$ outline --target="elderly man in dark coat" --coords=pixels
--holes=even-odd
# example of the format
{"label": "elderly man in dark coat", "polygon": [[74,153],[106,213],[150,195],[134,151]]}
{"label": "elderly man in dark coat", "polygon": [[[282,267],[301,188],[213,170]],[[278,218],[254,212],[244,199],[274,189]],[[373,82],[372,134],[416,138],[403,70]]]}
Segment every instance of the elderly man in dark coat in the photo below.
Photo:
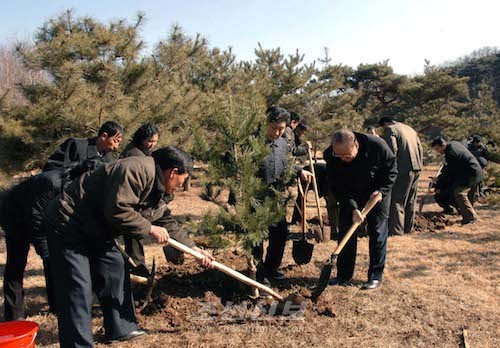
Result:
{"label": "elderly man in dark coat", "polygon": [[[169,234],[162,224],[170,219],[170,213],[163,202],[163,198],[182,185],[192,168],[192,163],[188,154],[176,147],[168,147],[156,151],[152,157],[135,157],[123,159],[101,167],[89,175],[85,175],[71,184],[57,200],[52,201],[46,211],[47,219],[52,225],[48,233],[51,264],[56,274],[56,295],[60,341],[61,347],[93,347],[91,312],[91,294],[93,289],[100,302],[104,318],[105,337],[110,341],[124,341],[136,338],[146,333],[137,326],[129,278],[124,259],[113,240],[124,233],[135,237],[151,235],[158,243],[168,243]],[[169,229],[174,238],[191,247],[196,247],[183,230]],[[211,267],[211,257],[208,252],[195,248],[208,256],[200,262],[205,266]]]}
{"label": "elderly man in dark coat", "polygon": [[98,158],[105,163],[110,163],[116,161],[111,152],[117,150],[124,134],[123,129],[119,124],[110,121],[103,124],[99,129],[97,137],[91,138],[70,138],[63,142],[59,147],[48,159],[42,171],[49,171],[58,168],[65,168],[70,166],[71,164],[83,161],[87,159],[93,159]]}
{"label": "elderly man in dark coat", "polygon": [[[324,151],[324,158],[327,163],[328,186],[332,194],[338,202],[340,207],[339,218],[339,242],[354,222],[362,222],[362,216],[360,211],[369,199],[375,195],[382,194],[383,199],[371,212],[367,218],[367,226],[369,238],[370,262],[368,272],[368,281],[363,285],[363,289],[375,289],[380,285],[385,265],[388,230],[388,219],[391,191],[398,174],[396,158],[384,140],[378,137],[354,132],[345,129],[337,132],[333,135],[331,146]],[[357,238],[356,233],[345,246],[338,258],[337,267],[337,277],[330,281],[330,285],[349,285],[354,273],[357,244]]]}

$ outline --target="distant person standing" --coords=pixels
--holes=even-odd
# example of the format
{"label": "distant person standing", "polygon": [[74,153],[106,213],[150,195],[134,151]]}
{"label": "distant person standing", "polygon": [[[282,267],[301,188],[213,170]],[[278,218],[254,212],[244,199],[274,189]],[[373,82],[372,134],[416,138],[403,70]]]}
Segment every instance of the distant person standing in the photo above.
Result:
{"label": "distant person standing", "polygon": [[290,121],[288,122],[285,130],[282,136],[286,141],[288,145],[288,150],[292,155],[297,156],[307,154],[307,149],[305,149],[305,153],[297,154],[294,153],[296,148],[296,135],[295,131],[301,120],[300,116],[296,113],[292,111],[289,112],[290,117]]}
{"label": "distant person standing", "polygon": [[308,128],[308,124],[306,120],[301,119],[299,123],[296,127],[293,132],[294,134],[294,146],[292,150],[292,155],[295,156],[303,156],[307,155],[308,151],[308,146],[304,139],[305,134]]}
{"label": "distant person standing", "polygon": [[96,137],[92,138],[70,138],[63,142],[59,147],[48,159],[42,170],[47,171],[59,168],[66,168],[75,163],[88,159],[93,159],[100,158],[105,163],[116,161],[111,152],[117,150],[124,134],[123,129],[120,125],[112,121],[108,121],[101,126]]}
{"label": "distant person standing", "polygon": [[448,143],[441,137],[437,137],[431,144],[435,151],[445,155],[446,164],[436,182],[436,202],[446,210],[450,209],[449,204],[456,204],[457,208],[463,219],[461,223],[464,224],[474,223],[478,220],[478,216],[472,205],[472,201],[470,196],[474,191],[477,184],[479,184],[483,176],[482,169],[479,163],[472,153],[461,143],[457,141],[451,141]]}
{"label": "distant person standing", "polygon": [[383,127],[383,133],[382,137],[387,143],[397,158],[398,177],[392,189],[390,214],[389,221],[389,233],[392,235],[401,235],[411,232],[414,224],[415,207],[417,198],[418,184],[420,173],[423,167],[423,151],[421,143],[417,133],[414,129],[407,125],[396,121],[389,117],[382,117],[379,122],[379,126]]}

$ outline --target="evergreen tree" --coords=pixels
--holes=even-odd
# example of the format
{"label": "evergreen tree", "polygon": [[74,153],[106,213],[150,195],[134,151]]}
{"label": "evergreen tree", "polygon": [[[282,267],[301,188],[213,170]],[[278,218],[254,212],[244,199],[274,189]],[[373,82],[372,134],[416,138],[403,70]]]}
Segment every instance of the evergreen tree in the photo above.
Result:
{"label": "evergreen tree", "polygon": [[[264,108],[258,101],[233,95],[229,93],[221,93],[213,96],[206,108],[205,116],[213,133],[211,137],[196,137],[197,141],[195,147],[199,156],[208,159],[208,174],[202,180],[205,188],[204,197],[218,204],[221,208],[220,213],[216,215],[206,215],[200,226],[201,232],[212,237],[213,245],[222,247],[232,244],[242,249],[247,257],[249,269],[255,277],[256,265],[252,255],[252,249],[268,237],[268,227],[282,219],[285,214],[285,198],[283,194],[273,189],[269,189],[259,177],[260,164],[268,153],[263,132],[260,128],[265,123]],[[284,179],[285,183],[292,179],[291,176]],[[226,198],[229,193],[229,204]]]}

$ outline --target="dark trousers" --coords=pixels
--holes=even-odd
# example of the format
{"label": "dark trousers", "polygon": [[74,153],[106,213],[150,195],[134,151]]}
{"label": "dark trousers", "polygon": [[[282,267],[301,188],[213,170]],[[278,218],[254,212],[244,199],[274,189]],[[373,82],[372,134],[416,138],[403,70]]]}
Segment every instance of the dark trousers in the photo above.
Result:
{"label": "dark trousers", "polygon": [[[5,320],[9,321],[25,317],[25,306],[23,284],[24,273],[30,248],[30,242],[6,231],[6,248],[7,253],[3,284],[4,290],[4,297],[5,305],[4,312]],[[49,310],[53,311],[55,307],[52,280],[49,273],[48,254],[46,255],[41,255],[43,262]],[[14,231],[18,233],[19,231]]]}
{"label": "dark trousers", "polygon": [[94,290],[99,300],[103,314],[105,334],[108,339],[114,339],[125,335],[138,328],[136,320],[129,275],[126,271],[125,260],[112,240],[102,243],[95,241],[83,241],[78,242],[65,240],[63,236],[54,232],[49,232],[49,248],[52,256],[50,260],[54,271],[55,279],[59,333],[59,337],[61,348],[72,347],[94,347],[91,312],[92,290]]}
{"label": "dark trousers", "polygon": [[253,248],[253,255],[256,260],[262,265],[262,269],[265,273],[274,270],[278,269],[282,261],[284,253],[287,237],[288,231],[286,219],[283,220],[274,225],[269,227],[269,241],[267,249],[265,261],[262,262],[263,256],[263,243]]}
{"label": "dark trousers", "polygon": [[[386,256],[386,250],[388,234],[388,215],[390,200],[386,198],[374,208],[367,217],[367,227],[369,238],[369,249],[370,259],[368,273],[368,280],[382,280],[383,271],[385,266]],[[355,232],[343,249],[339,255],[337,262],[337,277],[346,280],[350,280],[354,275],[357,247],[357,232]],[[352,211],[341,206],[340,211],[340,220],[339,243],[345,235],[348,230],[352,225]]]}
{"label": "dark trousers", "polygon": [[124,243],[126,252],[136,264],[137,268],[132,270],[132,273],[147,276],[148,272],[145,261],[145,255],[144,248],[142,243],[142,239],[131,238],[130,236],[123,236]]}

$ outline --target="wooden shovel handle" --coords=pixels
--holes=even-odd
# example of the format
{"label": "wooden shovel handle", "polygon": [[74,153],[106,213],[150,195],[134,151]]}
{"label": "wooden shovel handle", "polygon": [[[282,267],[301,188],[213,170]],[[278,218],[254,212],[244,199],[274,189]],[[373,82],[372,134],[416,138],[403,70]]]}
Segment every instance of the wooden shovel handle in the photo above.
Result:
{"label": "wooden shovel handle", "polygon": [[[283,297],[276,292],[272,289],[242,274],[223,264],[216,261],[211,261],[214,268],[238,280],[239,281],[252,287],[258,288],[259,290],[264,291],[268,293],[280,301],[283,301]],[[168,245],[180,251],[191,255],[197,259],[202,259],[206,257],[206,256],[179,242],[169,237]]]}
{"label": "wooden shovel handle", "polygon": [[313,174],[313,178],[312,179],[315,197],[318,215],[318,217],[321,229],[323,229],[323,222],[320,205],[319,195],[317,183],[316,179],[316,175],[313,161],[311,149],[312,147],[310,142],[307,142],[308,147],[307,147],[310,166],[311,168],[311,173]]}
{"label": "wooden shovel handle", "polygon": [[[332,256],[340,254],[341,251],[352,235],[356,230],[359,227],[360,223],[355,222],[351,227],[338,245],[334,252]],[[368,214],[382,199],[382,195],[380,194],[379,194],[368,201],[365,206],[361,212],[361,214],[365,219]]]}
{"label": "wooden shovel handle", "polygon": [[309,181],[306,185],[305,192],[304,190],[300,178],[297,182],[299,191],[302,197],[301,202],[301,231],[304,235],[308,229],[307,219],[306,210],[307,195],[309,187],[310,182]]}

